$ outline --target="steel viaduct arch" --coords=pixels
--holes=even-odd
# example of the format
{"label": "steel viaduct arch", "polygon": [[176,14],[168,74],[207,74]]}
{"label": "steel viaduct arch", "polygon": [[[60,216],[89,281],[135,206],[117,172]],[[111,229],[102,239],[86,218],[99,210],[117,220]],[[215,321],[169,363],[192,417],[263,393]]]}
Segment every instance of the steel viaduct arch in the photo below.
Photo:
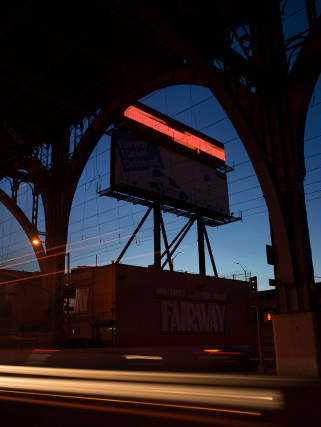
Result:
{"label": "steel viaduct arch", "polygon": [[[53,149],[52,168],[39,180],[30,167],[25,168],[33,178],[43,199],[46,219],[47,247],[55,257],[40,267],[46,271],[63,271],[64,256],[55,251],[55,247],[65,248],[67,240],[68,221],[73,197],[82,171],[93,149],[116,116],[131,102],[160,87],[185,83],[207,86],[220,103],[234,126],[247,151],[260,183],[269,212],[272,241],[275,259],[275,271],[279,309],[280,313],[313,312],[315,307],[313,301],[314,282],[303,186],[305,174],[303,147],[304,124],[314,87],[321,71],[321,19],[316,20],[290,72],[287,67],[278,1],[273,3],[268,11],[262,12],[257,20],[249,24],[249,38],[251,51],[246,58],[230,51],[228,56],[218,52],[220,67],[214,65],[215,54],[201,51],[185,40],[173,26],[144,6],[144,26],[151,26],[160,39],[185,60],[182,64],[164,74],[147,78],[146,74],[136,77],[136,85],[126,85],[102,107],[84,134],[69,163],[68,161],[69,139],[68,130],[59,136]],[[55,289],[56,296],[53,322],[55,330],[61,331],[63,315],[62,277],[53,278],[51,286]],[[134,9],[126,2],[119,2],[139,20],[142,15],[139,4]],[[22,218],[13,202],[3,196],[6,205],[17,219]],[[24,230],[29,234],[30,227],[24,217]]]}

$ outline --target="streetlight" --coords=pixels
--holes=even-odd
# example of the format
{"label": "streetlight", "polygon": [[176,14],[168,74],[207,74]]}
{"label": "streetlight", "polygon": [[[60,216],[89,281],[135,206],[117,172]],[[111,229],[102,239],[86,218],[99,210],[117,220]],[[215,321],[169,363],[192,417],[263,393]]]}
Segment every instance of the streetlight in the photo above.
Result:
{"label": "streetlight", "polygon": [[[44,242],[36,235],[36,236],[30,238],[30,243],[32,244],[34,251],[37,256],[39,255],[43,255],[45,252],[45,250],[43,246]],[[41,234],[40,231],[39,234]]]}
{"label": "streetlight", "polygon": [[244,272],[245,278],[245,282],[247,279],[247,274],[246,276],[247,273],[245,269],[244,268],[241,263],[237,262],[236,264],[240,265]]}
{"label": "streetlight", "polygon": [[182,251],[178,251],[174,257],[172,259],[173,271],[174,269],[174,260],[177,256],[178,254],[183,253],[185,252]]}
{"label": "streetlight", "polygon": [[30,238],[30,240],[33,246],[37,246],[35,247],[42,245],[44,242],[40,240],[39,236],[42,235],[42,236],[46,236],[46,233],[45,232],[37,231],[37,235],[36,235],[32,238]]}

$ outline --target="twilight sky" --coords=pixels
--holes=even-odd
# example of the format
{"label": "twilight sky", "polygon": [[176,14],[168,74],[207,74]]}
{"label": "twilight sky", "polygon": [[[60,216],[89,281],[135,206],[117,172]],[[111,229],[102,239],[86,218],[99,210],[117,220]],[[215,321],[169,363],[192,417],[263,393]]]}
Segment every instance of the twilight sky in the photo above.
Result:
{"label": "twilight sky", "polygon": [[[234,171],[228,174],[228,183],[230,210],[235,213],[242,212],[243,220],[216,228],[207,228],[219,276],[230,276],[235,275],[240,279],[244,278],[244,270],[258,277],[259,290],[269,289],[268,280],[274,277],[273,268],[267,264],[265,246],[271,243],[267,208],[256,176],[247,154],[239,138],[225,113],[208,89],[194,86],[177,86],[158,91],[143,98],[141,102],[224,143],[226,155],[226,163],[234,167]],[[116,259],[145,212],[146,208],[105,197],[99,197],[96,190],[109,188],[110,168],[110,138],[106,134],[97,145],[82,175],[73,204],[69,229],[69,247],[71,268],[82,265],[105,265]],[[320,215],[321,207],[321,127],[320,123],[321,109],[321,83],[319,79],[310,107],[306,125],[305,140],[306,176],[305,185],[306,199],[315,277],[316,281],[320,281],[321,277]],[[30,261],[34,258],[31,245],[16,221],[1,204],[0,209],[0,230],[1,240],[0,255],[1,267],[22,269],[28,271],[38,271],[38,263]],[[153,224],[151,215],[123,258],[123,263],[145,266],[153,263]],[[194,226],[181,244],[174,262],[174,269],[196,273],[198,269],[196,227]],[[285,34],[290,37],[307,28],[303,0],[290,0],[286,6],[283,21]],[[187,220],[171,214],[163,214],[169,242],[175,237]],[[18,198],[19,206],[30,216],[32,207],[31,187],[22,183]],[[40,208],[38,229],[44,231],[43,212]],[[2,190],[9,191],[9,183],[4,179],[1,183]],[[209,258],[207,257],[207,274],[213,274]],[[321,1],[317,1],[318,13]]]}

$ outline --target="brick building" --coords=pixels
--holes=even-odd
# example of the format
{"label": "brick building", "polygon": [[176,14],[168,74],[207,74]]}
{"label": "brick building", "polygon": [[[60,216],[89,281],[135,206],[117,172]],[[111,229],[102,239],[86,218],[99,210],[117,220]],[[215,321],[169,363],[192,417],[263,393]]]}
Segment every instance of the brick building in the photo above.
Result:
{"label": "brick building", "polygon": [[[246,282],[179,272],[166,271],[120,264],[113,264],[102,267],[81,267],[71,270],[69,277],[71,286],[75,287],[75,298],[69,300],[70,311],[65,311],[66,331],[70,332],[68,339],[105,347],[154,346],[219,345],[255,345],[256,336],[255,313],[250,307],[249,300],[250,284]],[[1,282],[8,282],[11,273],[18,279],[2,286],[0,296],[0,313],[2,344],[9,343],[22,346],[35,346],[46,329],[48,295],[38,275],[24,272],[2,272]],[[69,305],[66,299],[65,308]]]}

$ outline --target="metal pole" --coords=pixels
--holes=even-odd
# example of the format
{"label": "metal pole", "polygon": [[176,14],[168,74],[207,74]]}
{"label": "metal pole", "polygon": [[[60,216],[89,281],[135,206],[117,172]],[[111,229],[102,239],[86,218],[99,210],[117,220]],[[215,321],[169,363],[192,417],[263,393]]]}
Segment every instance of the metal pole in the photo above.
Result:
{"label": "metal pole", "polygon": [[248,278],[250,279],[248,280],[253,283],[252,288],[253,290],[254,288],[255,296],[255,306],[256,310],[257,328],[258,347],[259,353],[259,362],[258,373],[260,374],[264,374],[264,365],[263,352],[261,334],[260,320],[259,307],[259,301],[257,287],[257,278],[256,276]]}
{"label": "metal pole", "polygon": [[218,275],[214,259],[208,236],[205,225],[203,223],[204,227],[203,230],[205,238],[207,245],[208,250],[212,265],[215,277],[218,277]]}
{"label": "metal pole", "polygon": [[[167,254],[167,260],[169,264],[170,270],[173,271],[173,265],[170,254],[170,246],[169,248],[167,237],[165,228],[164,223],[161,212],[160,213],[160,222],[163,238],[163,239],[165,246],[165,251]],[[160,259],[161,261],[162,255],[162,254],[161,254]]]}
{"label": "metal pole", "polygon": [[260,324],[260,320],[258,304],[256,304],[256,308],[257,324],[258,345],[259,353],[259,365],[258,372],[261,374],[265,373],[264,372],[264,364],[262,346],[261,335]]}
{"label": "metal pole", "polygon": [[154,264],[155,268],[160,269],[161,267],[161,224],[160,215],[161,217],[160,210],[160,206],[158,202],[154,202]]}
{"label": "metal pole", "polygon": [[[66,253],[67,259],[67,284],[65,285],[69,286],[70,284],[70,252]],[[69,316],[70,300],[68,296],[67,301],[67,334],[71,333],[70,332],[70,318]]]}
{"label": "metal pole", "polygon": [[152,209],[152,206],[150,206],[140,222],[136,228],[134,232],[127,243],[119,256],[116,261],[116,264],[118,264],[127,250],[133,240],[137,234],[144,222],[148,216]]}
{"label": "metal pole", "polygon": [[199,274],[201,275],[206,275],[205,258],[204,237],[203,227],[203,217],[200,215],[198,215],[197,220],[197,225],[198,243],[199,263]]}
{"label": "metal pole", "polygon": [[244,272],[245,278],[245,282],[247,280],[247,276],[246,271],[243,267],[238,261],[236,264],[240,265],[242,269]]}
{"label": "metal pole", "polygon": [[124,248],[119,256],[116,261],[116,264],[118,264],[129,247],[131,243],[134,239],[138,232],[148,216],[152,209],[152,206],[150,206],[140,222],[136,228],[134,232],[131,236]]}

